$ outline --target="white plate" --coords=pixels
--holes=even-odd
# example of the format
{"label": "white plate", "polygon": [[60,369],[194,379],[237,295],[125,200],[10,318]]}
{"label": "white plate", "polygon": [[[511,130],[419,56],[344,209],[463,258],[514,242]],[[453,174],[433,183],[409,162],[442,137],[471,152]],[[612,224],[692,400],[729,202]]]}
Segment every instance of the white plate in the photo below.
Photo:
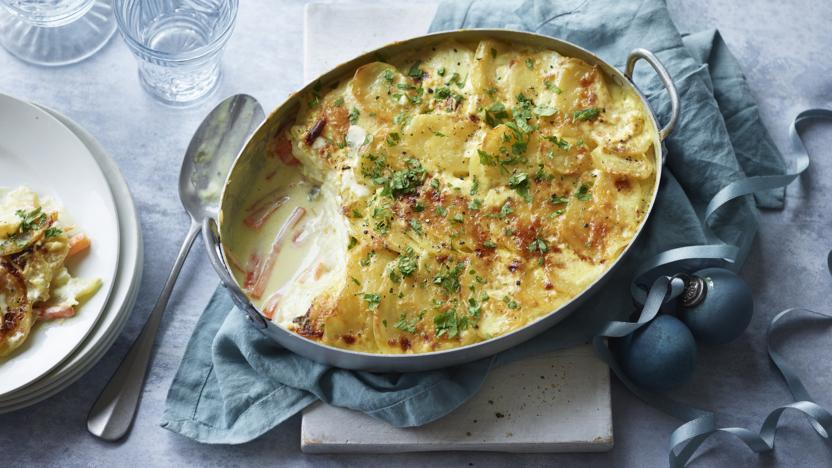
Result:
{"label": "white plate", "polygon": [[50,109],[43,108],[76,134],[89,149],[108,180],[116,202],[121,234],[121,245],[119,266],[112,294],[102,317],[92,333],[72,356],[51,372],[25,388],[0,397],[0,413],[18,410],[36,403],[57,393],[69,386],[92,368],[110,348],[121,332],[129,317],[135,303],[141,281],[143,266],[143,248],[139,220],[133,200],[125,181],[116,164],[96,140],[82,128],[66,117]]}
{"label": "white plate", "polygon": [[79,308],[77,315],[70,319],[41,323],[34,328],[27,342],[0,362],[0,396],[25,387],[53,369],[72,354],[93,329],[108,301],[118,267],[120,236],[118,218],[112,194],[107,180],[87,147],[66,127],[43,110],[4,95],[0,95],[0,186],[13,188],[20,185],[27,185],[42,195],[49,195],[58,201],[77,227],[92,239],[92,249],[79,261],[72,263],[71,272],[76,276],[101,278],[103,285],[97,293]]}

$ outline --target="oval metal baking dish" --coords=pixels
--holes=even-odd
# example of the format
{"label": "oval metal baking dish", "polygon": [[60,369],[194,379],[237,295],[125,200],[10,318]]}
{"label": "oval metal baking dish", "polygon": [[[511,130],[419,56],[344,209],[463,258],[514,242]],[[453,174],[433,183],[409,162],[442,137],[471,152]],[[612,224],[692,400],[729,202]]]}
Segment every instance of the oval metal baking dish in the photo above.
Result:
{"label": "oval metal baking dish", "polygon": [[[383,372],[403,372],[422,371],[456,365],[487,357],[522,343],[558,323],[578,308],[582,302],[600,289],[605,280],[620,263],[640,234],[654,206],[663,169],[664,149],[662,142],[672,130],[678,119],[680,110],[678,94],[670,76],[664,67],[652,53],[643,49],[633,50],[627,58],[626,69],[622,72],[588,51],[571,43],[546,36],[517,31],[476,29],[436,33],[398,42],[364,54],[338,66],[314,80],[275,109],[251,137],[236,159],[224,186],[220,204],[220,220],[207,219],[203,232],[212,264],[237,306],[248,315],[252,324],[267,336],[294,352],[318,362],[349,369]],[[374,61],[380,55],[391,56],[446,40],[465,42],[490,39],[551,49],[565,56],[574,57],[601,68],[605,73],[619,84],[633,90],[640,98],[649,115],[654,136],[653,147],[656,159],[656,177],[649,209],[637,231],[626,248],[610,268],[581,293],[562,306],[517,330],[488,340],[453,349],[417,354],[373,354],[332,347],[307,339],[272,322],[261,314],[237,284],[228,268],[226,253],[222,243],[224,229],[222,212],[230,208],[229,186],[247,175],[246,169],[253,159],[263,154],[268,136],[294,116],[298,109],[300,96],[317,82],[325,84],[330,83],[352,72],[361,65]],[[633,68],[638,60],[644,60],[652,66],[669,94],[671,106],[670,120],[661,128],[646,99],[632,81]]]}

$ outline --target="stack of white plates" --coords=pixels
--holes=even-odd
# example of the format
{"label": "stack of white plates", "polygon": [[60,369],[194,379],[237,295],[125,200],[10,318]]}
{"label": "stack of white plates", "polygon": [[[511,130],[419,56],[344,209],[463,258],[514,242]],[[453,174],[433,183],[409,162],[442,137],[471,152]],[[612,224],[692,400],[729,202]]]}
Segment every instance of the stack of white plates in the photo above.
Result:
{"label": "stack of white plates", "polygon": [[17,410],[48,398],[72,384],[100,360],[120,334],[134,305],[141,279],[143,254],[139,222],[133,201],[124,179],[115,163],[89,134],[69,119],[52,110],[40,107],[0,94],[0,187],[10,188],[25,185],[60,202],[77,227],[92,239],[92,249],[80,260],[70,265],[70,270],[79,276],[102,278],[103,286],[90,300],[81,306],[75,317],[36,325],[26,343],[9,356],[0,359],[0,413]]}

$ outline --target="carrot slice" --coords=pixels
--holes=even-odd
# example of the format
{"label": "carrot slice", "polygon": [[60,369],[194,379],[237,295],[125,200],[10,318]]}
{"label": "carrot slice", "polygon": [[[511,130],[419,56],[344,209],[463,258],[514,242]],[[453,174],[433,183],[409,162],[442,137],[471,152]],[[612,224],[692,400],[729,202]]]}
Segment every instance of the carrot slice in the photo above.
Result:
{"label": "carrot slice", "polygon": [[301,207],[296,207],[287,220],[280,228],[273,242],[269,253],[265,260],[261,263],[259,270],[254,276],[254,281],[252,286],[248,290],[251,297],[259,299],[262,295],[273,270],[278,256],[283,246],[284,240],[289,230],[293,228],[304,216],[307,211]]}
{"label": "carrot slice", "polygon": [[68,242],[69,246],[68,257],[71,257],[89,248],[91,244],[90,239],[83,233],[78,233],[69,238]]}
{"label": "carrot slice", "polygon": [[35,309],[39,320],[43,320],[45,321],[73,317],[77,311],[71,306],[52,306],[50,307]]}
{"label": "carrot slice", "polygon": [[292,152],[292,142],[282,134],[278,134],[271,139],[268,145],[269,151],[276,156],[285,164],[290,166],[299,165],[300,161],[295,158]]}
{"label": "carrot slice", "polygon": [[255,283],[256,279],[257,272],[259,268],[261,260],[257,253],[252,253],[249,258],[248,262],[245,269],[246,275],[243,286],[245,289],[249,289],[253,287]]}
{"label": "carrot slice", "polygon": [[283,297],[283,290],[278,290],[269,297],[265,302],[263,308],[263,314],[271,320],[276,312],[279,305],[280,301]]}
{"label": "carrot slice", "polygon": [[258,231],[274,213],[289,200],[289,197],[283,194],[281,190],[276,190],[267,194],[262,198],[256,202],[248,209],[252,213],[244,219],[244,224]]}
{"label": "carrot slice", "polygon": [[292,239],[293,244],[298,245],[302,244],[308,236],[308,232],[305,228],[305,224],[301,225],[300,229],[295,230],[293,234]]}

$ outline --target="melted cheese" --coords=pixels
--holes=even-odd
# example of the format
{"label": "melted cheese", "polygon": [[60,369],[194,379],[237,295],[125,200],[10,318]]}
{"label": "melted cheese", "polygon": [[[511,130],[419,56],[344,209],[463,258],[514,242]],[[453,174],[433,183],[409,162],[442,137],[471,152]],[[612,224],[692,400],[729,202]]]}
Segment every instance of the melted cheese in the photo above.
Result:
{"label": "melted cheese", "polygon": [[[283,327],[332,346],[377,353],[419,353],[461,346],[509,333],[552,312],[577,296],[602,275],[632,241],[648,212],[656,182],[655,129],[639,97],[592,65],[548,50],[492,41],[468,44],[448,41],[386,62],[368,63],[338,82],[312,88],[295,118],[274,133],[270,149],[261,156],[257,180],[240,189],[240,207],[223,213],[233,227],[225,245],[239,282],[247,288],[255,305]],[[277,234],[284,230],[299,206],[308,212],[299,242],[285,239],[273,269],[263,269],[243,261],[267,258]],[[256,229],[245,222],[258,201],[276,189],[289,199]],[[267,274],[265,291],[254,294],[259,273]],[[311,201],[306,195],[312,186],[321,186],[321,195]]]}

